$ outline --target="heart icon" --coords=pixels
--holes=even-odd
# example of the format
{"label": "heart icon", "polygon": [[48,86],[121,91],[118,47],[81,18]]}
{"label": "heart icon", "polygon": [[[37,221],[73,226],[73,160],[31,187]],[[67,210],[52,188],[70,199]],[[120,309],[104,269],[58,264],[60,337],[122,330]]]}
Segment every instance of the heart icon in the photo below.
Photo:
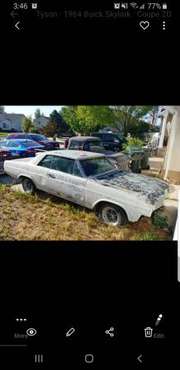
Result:
{"label": "heart icon", "polygon": [[149,21],[141,21],[139,24],[142,29],[145,30],[150,26],[150,25]]}

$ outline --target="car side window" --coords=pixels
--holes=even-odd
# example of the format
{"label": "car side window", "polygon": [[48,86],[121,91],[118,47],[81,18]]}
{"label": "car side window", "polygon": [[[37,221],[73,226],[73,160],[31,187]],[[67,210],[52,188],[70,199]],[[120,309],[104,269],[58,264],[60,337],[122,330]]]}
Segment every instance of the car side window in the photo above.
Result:
{"label": "car side window", "polygon": [[51,169],[52,169],[66,173],[73,174],[73,170],[74,164],[75,161],[72,159],[62,157],[58,156],[53,156],[52,165]]}
{"label": "car side window", "polygon": [[103,140],[105,141],[109,141],[110,139],[109,135],[105,134],[103,136]]}
{"label": "car side window", "polygon": [[73,174],[74,176],[83,177],[79,168],[78,165],[77,161],[75,161],[73,170]]}
{"label": "car side window", "polygon": [[38,164],[38,166],[43,166],[41,167],[50,168],[51,170],[52,166],[52,158],[53,160],[52,156],[48,155],[44,157]]}

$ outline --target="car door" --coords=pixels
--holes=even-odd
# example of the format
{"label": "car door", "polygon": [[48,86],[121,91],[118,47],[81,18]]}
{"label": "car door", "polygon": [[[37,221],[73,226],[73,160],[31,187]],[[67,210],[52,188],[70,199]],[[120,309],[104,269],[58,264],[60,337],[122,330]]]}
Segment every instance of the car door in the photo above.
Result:
{"label": "car door", "polygon": [[87,182],[86,178],[82,175],[79,167],[78,162],[73,159],[63,157],[54,155],[51,155],[52,159],[50,167],[46,174],[46,191],[50,193],[68,200],[75,202],[75,203],[85,205],[85,191]]}
{"label": "car door", "polygon": [[53,156],[54,155],[45,155],[34,167],[33,165],[32,178],[37,188],[44,191],[49,193],[54,194],[54,190],[51,183],[49,181],[49,175],[52,168]]}

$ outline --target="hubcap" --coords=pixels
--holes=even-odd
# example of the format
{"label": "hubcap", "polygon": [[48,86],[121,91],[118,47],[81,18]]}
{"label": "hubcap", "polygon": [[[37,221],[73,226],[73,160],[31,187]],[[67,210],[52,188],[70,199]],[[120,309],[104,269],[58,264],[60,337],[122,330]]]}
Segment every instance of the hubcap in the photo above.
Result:
{"label": "hubcap", "polygon": [[25,191],[30,192],[34,191],[33,190],[33,186],[31,182],[27,180],[27,181],[24,182]]}
{"label": "hubcap", "polygon": [[105,207],[102,211],[102,217],[105,223],[110,224],[114,226],[115,226],[119,223],[120,219],[119,213],[113,208],[109,206],[107,207]]}

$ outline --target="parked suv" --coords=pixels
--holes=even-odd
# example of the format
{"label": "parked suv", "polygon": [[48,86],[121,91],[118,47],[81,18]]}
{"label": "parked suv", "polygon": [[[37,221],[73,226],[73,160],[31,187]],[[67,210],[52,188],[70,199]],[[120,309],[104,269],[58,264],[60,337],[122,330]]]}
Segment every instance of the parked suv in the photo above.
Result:
{"label": "parked suv", "polygon": [[108,159],[116,165],[119,169],[129,171],[128,156],[121,152],[115,152],[111,150],[106,150],[100,138],[96,137],[88,136],[77,136],[69,139],[67,147],[67,149],[72,150],[82,150],[88,152],[101,153],[105,155]]}
{"label": "parked suv", "polygon": [[12,133],[14,134],[9,134],[7,137],[7,139],[29,139],[35,141],[40,144],[45,148],[43,149],[49,150],[60,149],[59,144],[58,142],[51,140],[50,140],[44,135],[33,133]]}
{"label": "parked suv", "polygon": [[122,150],[122,145],[124,141],[122,137],[121,139],[118,135],[119,134],[109,133],[104,133],[96,132],[98,133],[93,133],[92,136],[99,137],[101,140],[105,149],[111,150],[117,152]]}

